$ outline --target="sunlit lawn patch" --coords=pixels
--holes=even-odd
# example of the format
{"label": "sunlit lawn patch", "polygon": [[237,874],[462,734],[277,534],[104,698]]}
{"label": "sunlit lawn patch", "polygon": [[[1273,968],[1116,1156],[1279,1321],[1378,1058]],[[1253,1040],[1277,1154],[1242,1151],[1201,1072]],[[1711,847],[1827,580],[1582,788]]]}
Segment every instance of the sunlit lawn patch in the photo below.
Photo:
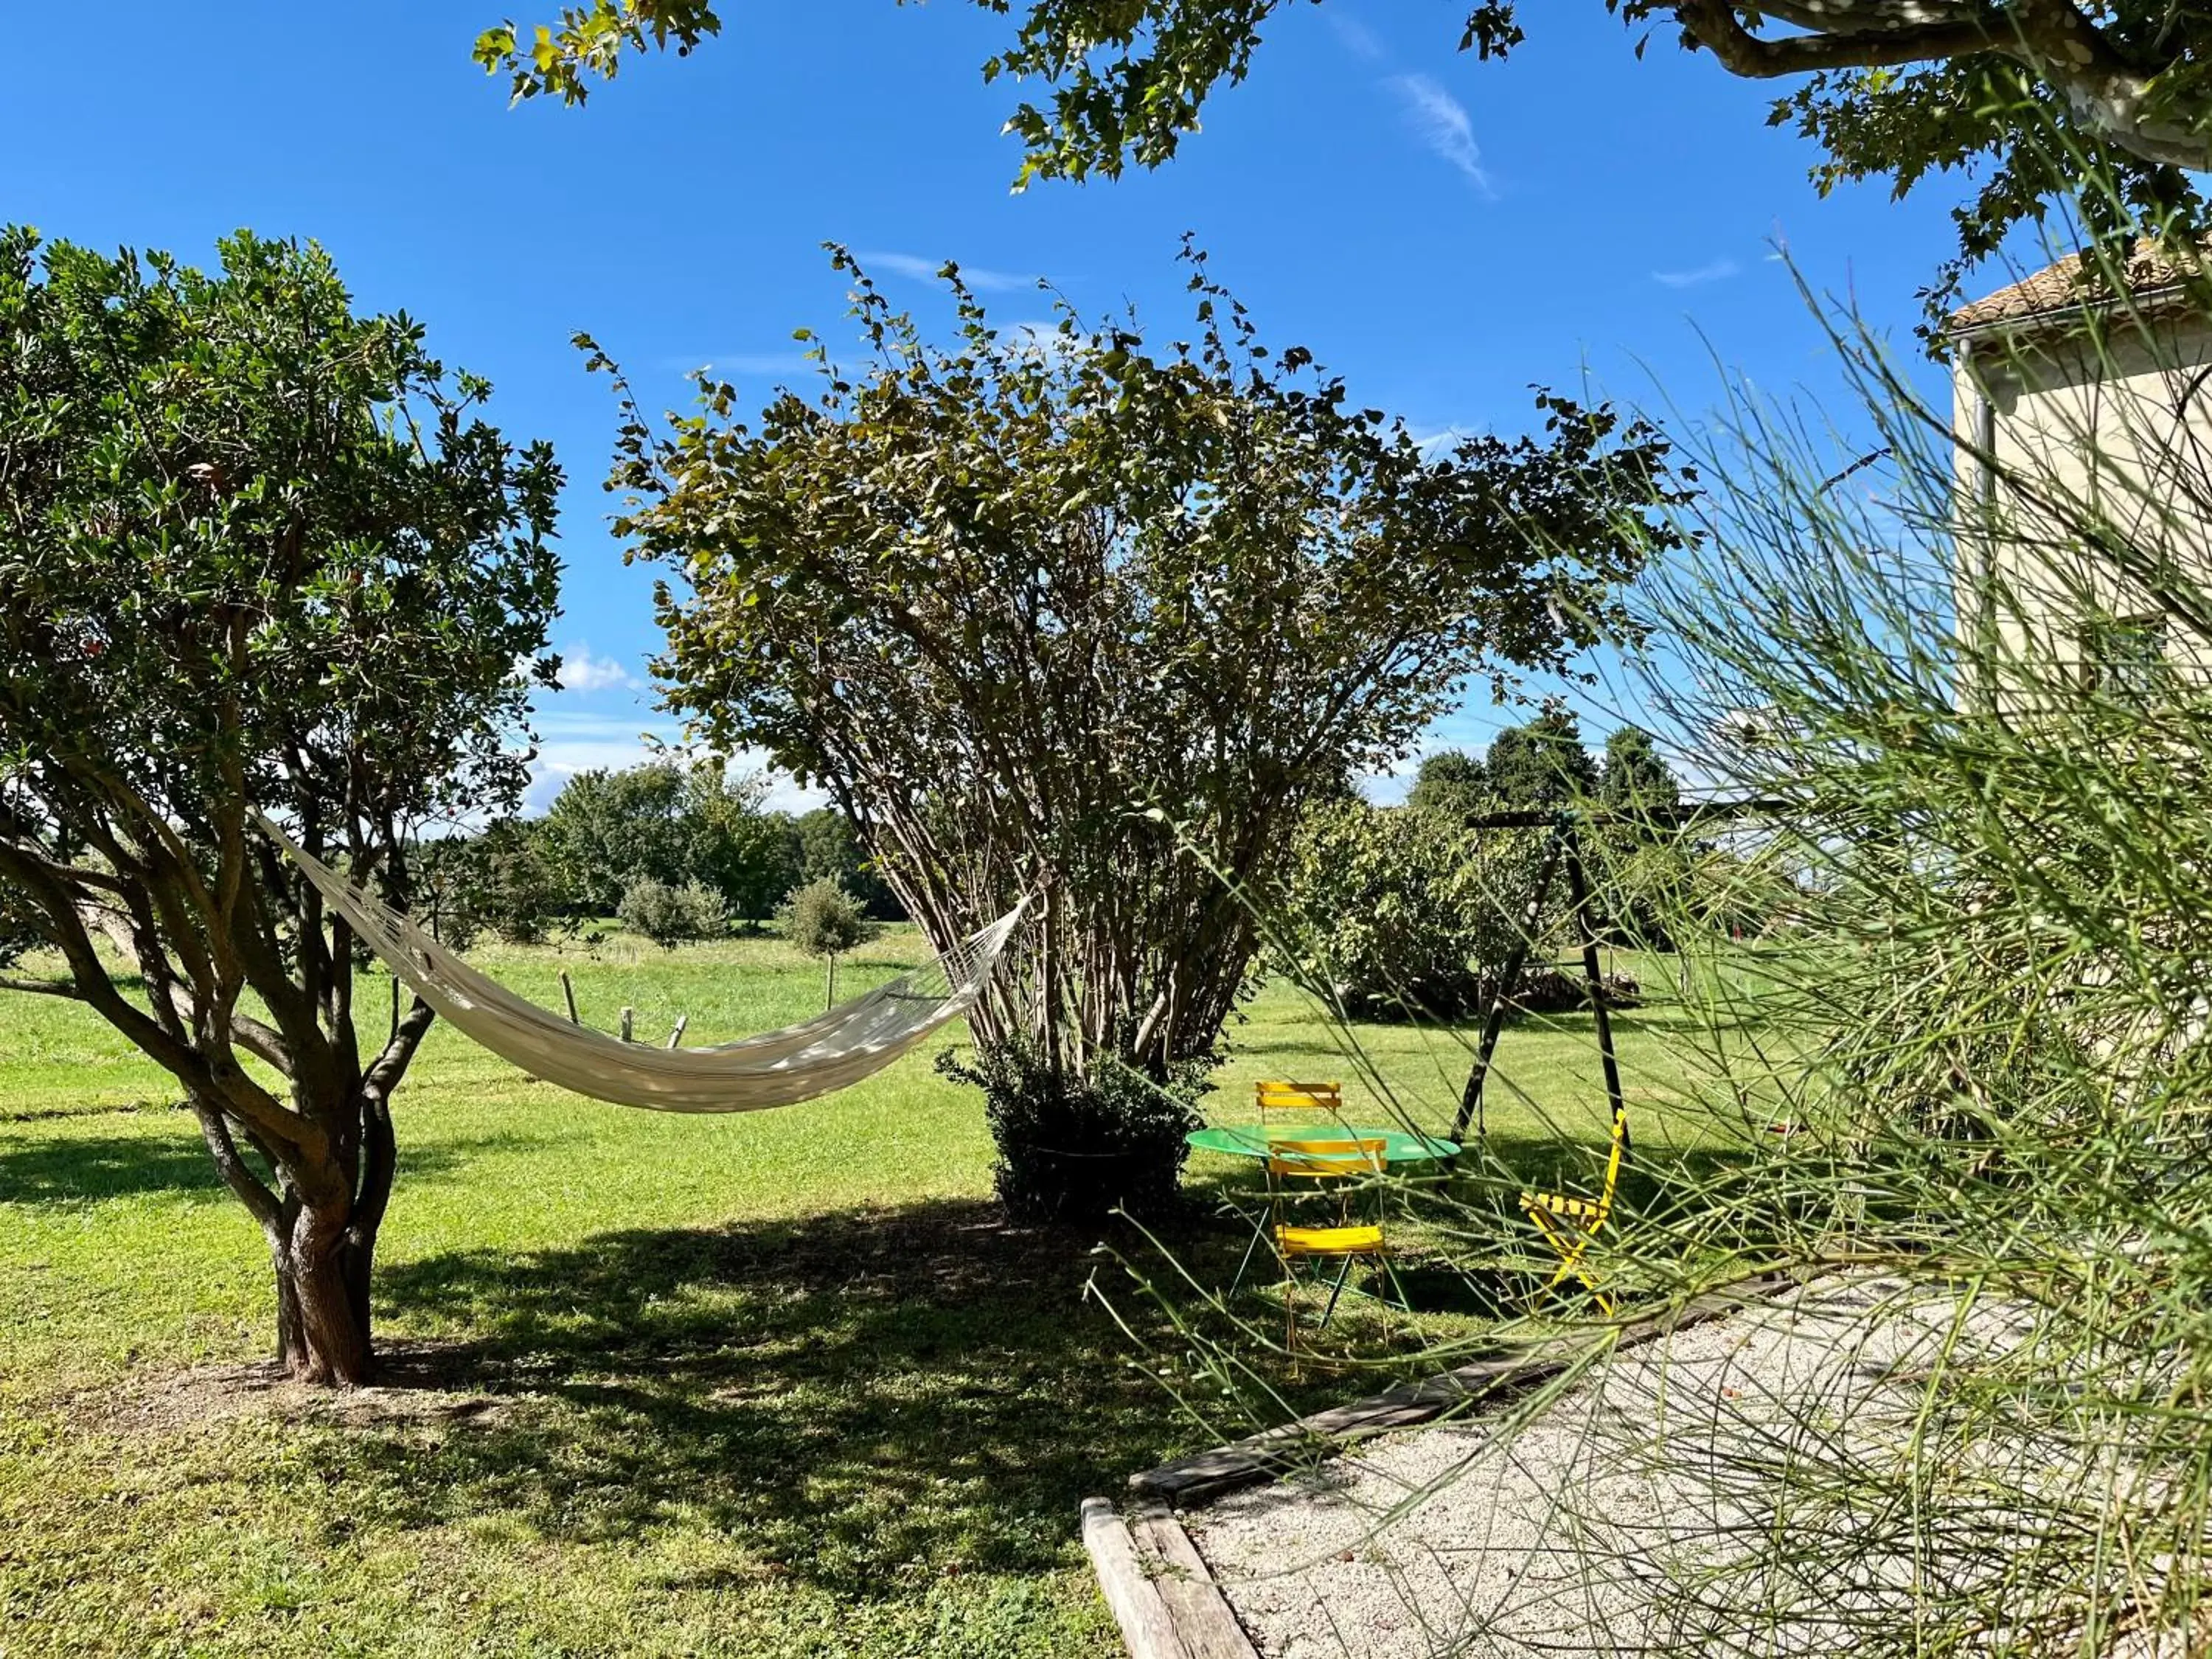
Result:
{"label": "sunlit lawn patch", "polygon": [[[398,1386],[338,1411],[234,1389],[236,1368],[267,1350],[272,1294],[260,1239],[218,1183],[173,1093],[95,1019],[67,1004],[12,995],[0,1006],[0,1652],[641,1653],[1054,1655],[1115,1650],[1073,1537],[1077,1501],[1211,1437],[1142,1374],[1129,1340],[1085,1292],[1094,1237],[1006,1226],[989,1198],[991,1151],[976,1099],[933,1074],[926,1053],[842,1095],[787,1110],[708,1119],[621,1111],[534,1085],[447,1030],[434,1034],[399,1102],[402,1176],[380,1260],[377,1310]],[[617,938],[594,953],[487,950],[481,959],[550,1006],[568,965],[588,1021],[611,1027],[625,1004],[653,1041],[688,1014],[690,1041],[719,1042],[817,1011],[820,974],[772,939],[665,953]],[[1262,1074],[1359,1076],[1325,1023],[1286,989],[1253,1004],[1208,1109],[1233,1120]],[[1503,1058],[1511,1082],[1594,1148],[1605,1132],[1585,1021],[1513,1031]],[[1437,1035],[1361,1026],[1354,1035],[1425,1125],[1448,1126],[1465,1056]],[[1225,1284],[1246,1237],[1202,1202],[1166,1242],[1203,1284]],[[1546,1122],[1505,1089],[1492,1124],[1504,1160],[1557,1158]],[[1640,1087],[1674,1068],[1662,1010],[1626,1022],[1625,1054]],[[840,988],[874,982],[919,953],[910,932],[866,949]],[[1193,1169],[1196,1190],[1237,1192],[1249,1173],[1218,1163]],[[1322,1376],[1290,1397],[1320,1402],[1351,1386]]]}

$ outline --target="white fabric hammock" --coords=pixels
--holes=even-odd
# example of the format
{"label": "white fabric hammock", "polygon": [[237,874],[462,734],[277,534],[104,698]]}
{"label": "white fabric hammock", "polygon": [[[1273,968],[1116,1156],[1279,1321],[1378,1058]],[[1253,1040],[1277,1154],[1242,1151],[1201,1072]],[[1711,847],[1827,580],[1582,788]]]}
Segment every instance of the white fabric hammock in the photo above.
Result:
{"label": "white fabric hammock", "polygon": [[434,1012],[478,1043],[537,1078],[584,1095],[620,1105],[683,1113],[741,1112],[784,1106],[845,1087],[890,1064],[973,1006],[1022,915],[1027,902],[933,962],[799,1024],[723,1046],[670,1049],[627,1042],[576,1024],[508,991],[441,945],[407,916],[348,883],[257,813],[258,822],[377,956]]}

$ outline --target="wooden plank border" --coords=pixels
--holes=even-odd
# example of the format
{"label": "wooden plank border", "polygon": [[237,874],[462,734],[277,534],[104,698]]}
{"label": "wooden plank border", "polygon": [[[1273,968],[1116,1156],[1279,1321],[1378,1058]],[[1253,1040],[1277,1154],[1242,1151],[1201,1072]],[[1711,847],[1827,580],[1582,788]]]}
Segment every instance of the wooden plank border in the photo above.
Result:
{"label": "wooden plank border", "polygon": [[1085,1499],[1080,1509],[1083,1540],[1101,1589],[1120,1629],[1130,1659],[1193,1659],[1177,1634],[1165,1600],[1140,1561],[1129,1529],[1108,1498],[1098,1497]]}
{"label": "wooden plank border", "polygon": [[[1529,1392],[1589,1352],[1594,1345],[1584,1336],[1571,1335],[1540,1342],[1516,1353],[1487,1358],[1349,1404],[1322,1411],[1215,1449],[1139,1473],[1128,1480],[1133,1495],[1176,1507],[1189,1508],[1243,1486],[1262,1483],[1304,1468],[1377,1434],[1414,1426],[1474,1406],[1495,1407]],[[1798,1285],[1793,1274],[1768,1273],[1626,1325],[1610,1340],[1617,1351],[1718,1317]]]}
{"label": "wooden plank border", "polygon": [[1166,1605],[1172,1625],[1190,1659],[1260,1659],[1260,1655],[1196,1546],[1170,1507],[1155,1498],[1139,1501],[1129,1522],[1140,1555],[1155,1571],[1154,1583]]}

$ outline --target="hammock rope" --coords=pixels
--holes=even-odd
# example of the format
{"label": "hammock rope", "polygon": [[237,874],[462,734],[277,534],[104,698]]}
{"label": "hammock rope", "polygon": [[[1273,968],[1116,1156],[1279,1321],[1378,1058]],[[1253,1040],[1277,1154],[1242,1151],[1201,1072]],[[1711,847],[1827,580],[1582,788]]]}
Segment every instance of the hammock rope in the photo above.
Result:
{"label": "hammock rope", "polygon": [[407,915],[350,884],[257,812],[257,823],[373,951],[434,1012],[474,1041],[538,1079],[612,1104],[680,1113],[739,1113],[792,1104],[850,1085],[891,1064],[975,1005],[1026,908],[1026,902],[943,953],[933,962],[799,1024],[717,1047],[665,1048],[630,1043],[576,1024],[507,990],[441,945]]}

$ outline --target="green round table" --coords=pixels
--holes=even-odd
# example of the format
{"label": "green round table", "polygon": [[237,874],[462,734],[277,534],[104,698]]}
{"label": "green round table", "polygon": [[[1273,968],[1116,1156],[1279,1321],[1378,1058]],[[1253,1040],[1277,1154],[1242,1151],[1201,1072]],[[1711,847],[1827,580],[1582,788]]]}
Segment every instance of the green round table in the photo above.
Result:
{"label": "green round table", "polygon": [[1458,1155],[1462,1146],[1449,1139],[1414,1134],[1395,1127],[1326,1124],[1310,1126],[1276,1125],[1269,1127],[1255,1123],[1211,1126],[1189,1133],[1185,1138],[1191,1149],[1255,1159],[1264,1159],[1269,1139],[1330,1140],[1381,1139],[1385,1143],[1383,1156],[1387,1164],[1431,1162]]}

